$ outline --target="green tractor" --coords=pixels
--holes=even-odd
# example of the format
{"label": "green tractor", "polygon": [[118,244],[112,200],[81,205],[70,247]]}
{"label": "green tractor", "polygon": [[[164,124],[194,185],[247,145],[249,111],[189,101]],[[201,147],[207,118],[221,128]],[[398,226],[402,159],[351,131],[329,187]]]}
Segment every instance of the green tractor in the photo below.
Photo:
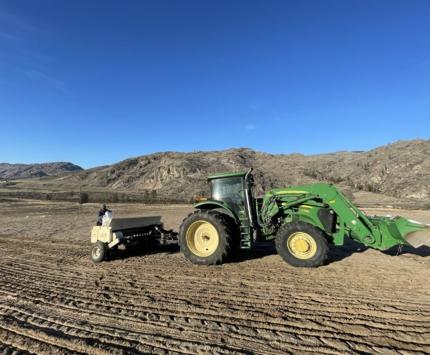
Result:
{"label": "green tractor", "polygon": [[210,265],[221,264],[241,249],[252,249],[256,242],[274,240],[278,254],[289,264],[299,267],[318,267],[326,261],[330,245],[340,246],[344,244],[345,236],[372,248],[383,250],[407,244],[417,247],[430,244],[430,226],[401,217],[371,217],[364,214],[333,185],[322,183],[293,186],[269,191],[261,198],[255,198],[252,191],[254,182],[251,169],[246,172],[216,174],[208,178],[211,189],[210,198],[195,205],[196,210],[185,218],[180,226],[179,239],[181,250],[187,259],[196,264]]}

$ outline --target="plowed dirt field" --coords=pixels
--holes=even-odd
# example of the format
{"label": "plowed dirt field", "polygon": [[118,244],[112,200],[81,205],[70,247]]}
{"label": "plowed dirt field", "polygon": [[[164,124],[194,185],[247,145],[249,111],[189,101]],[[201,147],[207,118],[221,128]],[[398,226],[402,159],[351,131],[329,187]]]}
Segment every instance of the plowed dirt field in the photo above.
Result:
{"label": "plowed dirt field", "polygon": [[[124,253],[113,261],[92,264],[89,255],[89,231],[96,218],[98,206],[89,204],[81,207],[70,203],[50,203],[34,201],[9,202],[4,200],[0,206],[0,352],[51,354],[77,353],[92,354],[115,353],[121,354],[136,353],[256,353],[260,354],[299,353],[343,354],[348,353],[430,353],[430,250],[425,248],[404,250],[398,257],[395,250],[385,253],[367,249],[353,243],[331,252],[328,265],[315,269],[294,268],[283,262],[270,245],[261,245],[258,250],[243,254],[231,263],[210,267],[192,265],[176,250],[168,249],[147,253],[141,251],[131,254]],[[191,211],[190,206],[152,206],[117,204],[111,206],[116,216],[163,215],[166,226],[177,230],[183,217]],[[401,214],[430,224],[430,212],[366,210],[372,214]]]}

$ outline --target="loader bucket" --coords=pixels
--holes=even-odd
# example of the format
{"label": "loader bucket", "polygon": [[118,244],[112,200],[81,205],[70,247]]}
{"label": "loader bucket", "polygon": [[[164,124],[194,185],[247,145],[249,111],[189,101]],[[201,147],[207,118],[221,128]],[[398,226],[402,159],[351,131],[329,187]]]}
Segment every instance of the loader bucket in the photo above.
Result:
{"label": "loader bucket", "polygon": [[421,247],[421,246],[425,245],[430,246],[430,229],[426,229],[428,230],[420,230],[413,232],[411,232],[405,236],[405,240],[411,245],[415,248]]}
{"label": "loader bucket", "polygon": [[403,245],[408,244],[415,248],[417,248],[426,245],[430,247],[430,225],[426,225],[419,222],[401,217],[372,217],[371,219],[377,226],[381,235],[381,240],[378,249],[385,250],[396,245]]}

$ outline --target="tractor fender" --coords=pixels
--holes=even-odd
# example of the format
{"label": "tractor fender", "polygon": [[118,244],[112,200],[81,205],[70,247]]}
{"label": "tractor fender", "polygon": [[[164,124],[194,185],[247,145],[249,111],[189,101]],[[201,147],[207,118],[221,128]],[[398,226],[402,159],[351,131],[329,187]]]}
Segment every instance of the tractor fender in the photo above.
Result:
{"label": "tractor fender", "polygon": [[298,217],[299,220],[306,223],[310,224],[317,228],[321,230],[322,232],[327,233],[324,228],[324,226],[321,222],[321,221],[317,216],[317,218],[303,214],[299,214]]}
{"label": "tractor fender", "polygon": [[237,216],[234,212],[234,211],[229,208],[228,205],[220,201],[217,201],[209,200],[207,201],[201,202],[194,205],[195,209],[206,210],[217,210],[222,213],[226,214],[232,218],[237,222],[239,221],[238,217]]}

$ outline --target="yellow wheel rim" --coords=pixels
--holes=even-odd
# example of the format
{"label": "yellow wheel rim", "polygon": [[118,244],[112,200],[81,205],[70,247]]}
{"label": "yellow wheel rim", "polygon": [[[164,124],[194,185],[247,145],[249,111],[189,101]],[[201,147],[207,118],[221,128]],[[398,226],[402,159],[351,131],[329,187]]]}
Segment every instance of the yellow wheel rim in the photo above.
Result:
{"label": "yellow wheel rim", "polygon": [[310,235],[304,232],[297,232],[290,235],[286,242],[286,245],[290,253],[294,256],[299,259],[309,259],[313,257],[316,253],[317,249],[317,245],[315,239]]}
{"label": "yellow wheel rim", "polygon": [[209,222],[201,220],[192,223],[188,228],[186,234],[186,240],[188,248],[196,255],[200,257],[207,257],[213,254],[217,250],[219,243],[219,236],[218,232],[214,226]]}

